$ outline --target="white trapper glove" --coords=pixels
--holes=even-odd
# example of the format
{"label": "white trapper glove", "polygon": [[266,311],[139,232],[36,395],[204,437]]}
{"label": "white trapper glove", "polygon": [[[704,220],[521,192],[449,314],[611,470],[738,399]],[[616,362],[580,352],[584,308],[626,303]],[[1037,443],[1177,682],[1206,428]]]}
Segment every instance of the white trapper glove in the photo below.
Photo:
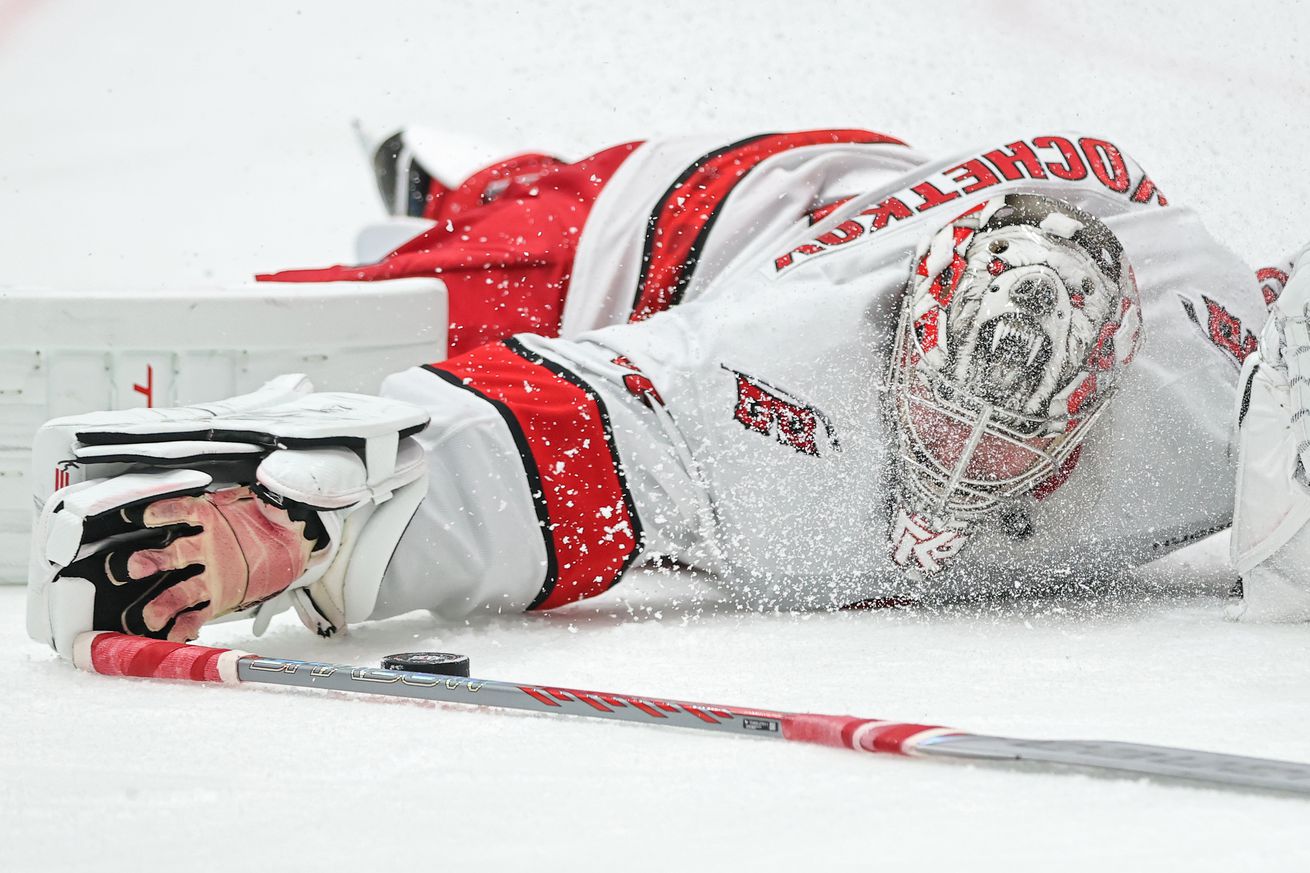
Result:
{"label": "white trapper glove", "polygon": [[[111,630],[175,640],[193,639],[203,623],[222,616],[258,613],[256,633],[277,610],[293,604],[305,625],[327,636],[372,612],[386,565],[426,491],[426,460],[414,436],[428,424],[427,412],[406,403],[356,394],[314,393],[304,376],[283,376],[251,394],[222,402],[170,409],[136,409],[55,419],[38,431],[33,456],[34,493],[39,506],[29,567],[28,626],[30,636],[71,657],[74,637],[87,630]],[[53,470],[62,488],[43,496]]]}
{"label": "white trapper glove", "polygon": [[1310,248],[1301,252],[1295,269],[1261,331],[1258,350],[1246,358],[1239,383],[1237,419],[1237,466],[1236,499],[1230,547],[1232,560],[1242,580],[1242,600],[1229,609],[1235,619],[1273,621],[1310,621],[1310,366]]}

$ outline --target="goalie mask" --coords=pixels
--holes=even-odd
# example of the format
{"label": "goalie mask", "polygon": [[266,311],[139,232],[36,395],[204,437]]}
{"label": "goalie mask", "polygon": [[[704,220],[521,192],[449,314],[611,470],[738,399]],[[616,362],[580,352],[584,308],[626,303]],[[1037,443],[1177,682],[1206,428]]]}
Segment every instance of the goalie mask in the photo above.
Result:
{"label": "goalie mask", "polygon": [[961,546],[967,524],[1040,487],[1054,487],[1077,459],[1074,454],[1112,395],[1141,339],[1140,303],[1131,269],[1114,234],[1098,219],[1060,200],[1023,193],[989,200],[965,212],[922,244],[906,291],[891,365],[889,394],[900,442],[900,503],[891,531],[896,562],[931,572]]}

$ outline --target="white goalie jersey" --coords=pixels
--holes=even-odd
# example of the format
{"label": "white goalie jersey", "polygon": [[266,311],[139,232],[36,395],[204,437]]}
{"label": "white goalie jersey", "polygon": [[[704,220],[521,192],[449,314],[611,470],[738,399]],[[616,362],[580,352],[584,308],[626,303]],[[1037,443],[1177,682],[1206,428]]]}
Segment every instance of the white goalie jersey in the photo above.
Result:
{"label": "white goalie jersey", "polygon": [[[588,318],[565,312],[566,340],[523,335],[387,379],[383,394],[424,407],[433,423],[420,437],[431,465],[428,495],[397,548],[377,599],[375,618],[423,607],[454,618],[479,610],[546,609],[606,591],[637,561],[658,556],[715,573],[728,597],[745,605],[820,608],[939,598],[1120,573],[1226,527],[1232,518],[1234,490],[1229,431],[1239,369],[1254,347],[1266,308],[1252,271],[1208,233],[1192,211],[1168,201],[1139,165],[1110,140],[1070,133],[1034,136],[928,163],[907,150],[880,147],[849,161],[863,191],[815,220],[797,207],[780,223],[765,196],[722,216],[700,257],[717,263],[711,279],[688,283],[678,304],[633,322],[586,330]],[[1140,291],[1140,310],[1120,314],[1135,323],[1136,351],[1125,378],[1087,438],[1051,478],[978,525],[962,548],[948,532],[897,522],[892,509],[897,441],[885,398],[902,297],[927,237],[982,202],[1015,192],[1058,198],[1102,221],[1119,239]],[[588,234],[627,254],[579,266],[569,301],[605,300],[637,266],[649,205],[640,198],[665,185],[616,179],[604,198],[636,198],[635,208],[598,208],[583,230],[579,259],[589,250]],[[591,325],[627,316],[611,313],[592,317]]]}

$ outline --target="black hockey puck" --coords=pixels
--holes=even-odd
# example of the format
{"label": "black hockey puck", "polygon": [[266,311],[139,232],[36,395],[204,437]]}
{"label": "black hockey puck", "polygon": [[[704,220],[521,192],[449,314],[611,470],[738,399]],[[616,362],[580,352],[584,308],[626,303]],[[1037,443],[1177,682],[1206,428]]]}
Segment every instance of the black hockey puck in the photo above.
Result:
{"label": "black hockey puck", "polygon": [[470,676],[470,661],[467,656],[460,654],[437,652],[412,652],[387,655],[381,661],[381,667],[385,669],[464,677]]}

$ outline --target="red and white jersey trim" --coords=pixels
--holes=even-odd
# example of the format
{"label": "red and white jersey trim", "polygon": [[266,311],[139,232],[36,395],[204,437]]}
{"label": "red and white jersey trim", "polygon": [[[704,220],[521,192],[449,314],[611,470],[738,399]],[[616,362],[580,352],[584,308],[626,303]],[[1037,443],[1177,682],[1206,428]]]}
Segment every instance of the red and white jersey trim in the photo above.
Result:
{"label": "red and white jersey trim", "polygon": [[574,259],[571,284],[561,320],[561,337],[573,338],[587,331],[661,311],[676,299],[691,300],[744,249],[758,239],[783,237],[816,206],[881,186],[927,159],[890,136],[857,130],[833,130],[764,135],[732,141],[722,136],[651,140],[636,148],[603,187],[587,219]]}
{"label": "red and white jersey trim", "polygon": [[528,349],[513,337],[501,343],[489,344],[440,364],[424,368],[487,401],[500,413],[518,449],[541,530],[546,556],[544,580],[527,609],[548,609],[602,593],[614,584],[641,551],[642,529],[615,444],[608,411],[600,395],[573,371]]}

